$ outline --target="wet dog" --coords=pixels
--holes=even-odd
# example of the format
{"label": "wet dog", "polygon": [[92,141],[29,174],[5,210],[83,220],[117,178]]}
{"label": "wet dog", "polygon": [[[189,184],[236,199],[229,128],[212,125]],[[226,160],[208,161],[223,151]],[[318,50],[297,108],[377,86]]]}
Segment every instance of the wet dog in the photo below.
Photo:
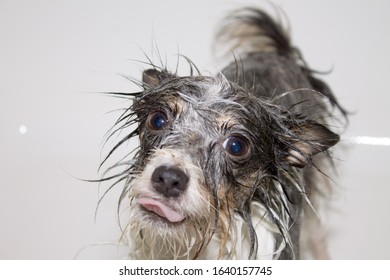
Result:
{"label": "wet dog", "polygon": [[[111,136],[129,130],[107,155],[103,164],[133,137],[139,138],[139,145],[130,160],[126,157],[108,169],[123,168],[116,174],[103,179],[116,179],[113,185],[123,182],[124,188],[120,200],[130,214],[123,232],[130,250],[130,258],[139,259],[289,259],[300,258],[300,247],[310,243],[316,255],[323,247],[315,237],[320,235],[321,228],[313,206],[315,195],[330,184],[325,175],[332,160],[328,149],[339,141],[339,135],[328,129],[336,111],[342,116],[346,114],[327,85],[308,68],[299,51],[293,47],[284,29],[266,13],[260,10],[249,8],[235,11],[225,19],[217,36],[217,49],[231,54],[231,63],[214,76],[205,76],[198,73],[182,77],[169,71],[165,67],[153,65],[143,72],[140,93],[112,93],[118,96],[129,98],[132,102],[115,124]],[[191,69],[198,70],[190,61]]]}

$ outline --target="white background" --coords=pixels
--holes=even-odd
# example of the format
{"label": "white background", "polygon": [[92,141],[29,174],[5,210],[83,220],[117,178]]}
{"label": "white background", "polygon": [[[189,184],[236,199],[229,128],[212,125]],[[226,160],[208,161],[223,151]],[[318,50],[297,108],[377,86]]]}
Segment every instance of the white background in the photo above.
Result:
{"label": "white background", "polygon": [[[142,50],[151,55],[155,42],[163,57],[175,66],[178,51],[189,57],[203,70],[215,73],[216,69],[211,50],[212,37],[218,21],[226,12],[249,3],[270,7],[266,1],[237,1],[207,0],[187,1],[116,0],[106,1],[0,0],[0,259],[72,259],[83,246],[118,240],[120,233],[116,220],[116,205],[120,189],[110,192],[102,203],[95,221],[94,216],[97,202],[104,189],[95,184],[81,181],[76,178],[93,179],[100,178],[97,172],[104,135],[118,116],[118,112],[105,114],[126,105],[123,101],[103,96],[97,92],[135,90],[134,86],[118,73],[140,78],[144,66],[133,60],[145,60]],[[329,242],[331,257],[335,259],[389,259],[390,207],[388,202],[390,194],[390,147],[347,144],[347,139],[358,136],[390,137],[388,121],[389,114],[390,34],[390,1],[306,0],[279,0],[273,2],[282,8],[289,17],[294,44],[300,47],[310,66],[314,69],[333,72],[323,77],[330,85],[344,106],[355,113],[338,152],[338,191],[332,199],[332,209],[326,220],[329,224]],[[94,246],[83,250],[78,257],[82,259],[114,259],[123,257],[126,251],[115,246]]]}

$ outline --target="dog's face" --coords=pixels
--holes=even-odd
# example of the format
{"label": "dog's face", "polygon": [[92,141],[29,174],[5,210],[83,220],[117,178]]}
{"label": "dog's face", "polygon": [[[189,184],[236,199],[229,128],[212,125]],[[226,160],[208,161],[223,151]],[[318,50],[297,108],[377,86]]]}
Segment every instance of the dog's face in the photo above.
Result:
{"label": "dog's face", "polygon": [[[338,137],[323,126],[294,116],[283,108],[262,101],[236,85],[227,81],[222,77],[178,77],[156,70],[146,70],[143,79],[145,90],[136,96],[131,108],[138,123],[137,134],[139,135],[140,145],[127,187],[131,202],[131,212],[128,228],[130,239],[143,240],[144,258],[182,257],[196,258],[202,251],[214,235],[219,235],[221,246],[219,254],[223,254],[223,247],[228,242],[235,243],[229,239],[232,234],[235,221],[234,215],[240,215],[247,225],[249,234],[253,232],[251,217],[251,203],[255,201],[260,202],[266,210],[285,207],[274,183],[282,179],[280,174],[304,167],[311,160],[311,156],[327,149],[338,141]],[[257,245],[257,237],[251,237],[252,252]]]}

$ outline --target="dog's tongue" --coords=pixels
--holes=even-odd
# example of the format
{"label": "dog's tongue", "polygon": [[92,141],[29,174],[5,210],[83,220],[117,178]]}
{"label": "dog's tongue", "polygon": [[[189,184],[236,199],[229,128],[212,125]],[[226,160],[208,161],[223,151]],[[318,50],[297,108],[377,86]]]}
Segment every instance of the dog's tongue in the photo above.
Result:
{"label": "dog's tongue", "polygon": [[140,198],[138,201],[143,207],[159,216],[164,218],[168,220],[169,222],[173,223],[177,223],[183,221],[185,217],[181,214],[174,210],[168,206],[158,201],[151,198]]}

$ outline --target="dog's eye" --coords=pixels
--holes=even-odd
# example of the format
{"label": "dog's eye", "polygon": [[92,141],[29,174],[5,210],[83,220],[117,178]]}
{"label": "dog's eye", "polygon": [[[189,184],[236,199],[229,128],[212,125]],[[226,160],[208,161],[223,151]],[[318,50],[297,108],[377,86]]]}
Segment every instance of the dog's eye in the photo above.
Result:
{"label": "dog's eye", "polygon": [[160,130],[166,127],[168,123],[168,118],[166,114],[164,112],[160,111],[157,111],[149,115],[148,119],[148,123],[147,121],[149,127],[154,130]]}
{"label": "dog's eye", "polygon": [[225,140],[222,146],[229,154],[237,157],[241,157],[246,156],[249,152],[249,146],[248,142],[244,137],[236,135],[232,135],[234,136],[231,136]]}

